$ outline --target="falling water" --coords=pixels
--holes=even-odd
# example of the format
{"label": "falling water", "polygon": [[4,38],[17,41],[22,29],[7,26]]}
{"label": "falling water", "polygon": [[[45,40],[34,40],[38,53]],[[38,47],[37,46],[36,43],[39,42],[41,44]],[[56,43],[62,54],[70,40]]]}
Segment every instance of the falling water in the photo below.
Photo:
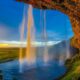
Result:
{"label": "falling water", "polygon": [[[66,59],[69,59],[71,55],[70,54],[70,42],[66,40]],[[67,25],[68,27],[67,22],[67,20],[65,20],[66,22],[65,21],[66,26],[65,24],[65,29],[66,35],[65,36],[66,38],[64,39],[68,39],[68,30]]]}
{"label": "falling water", "polygon": [[[66,52],[65,55],[63,51],[61,51],[64,47],[65,46],[61,45],[59,47],[59,65],[63,65],[64,64],[65,56]],[[65,48],[65,50],[66,50],[66,49]]]}
{"label": "falling water", "polygon": [[[24,36],[25,22],[25,14],[26,10],[25,12],[26,9],[24,9],[23,19],[22,23],[20,27],[21,27],[20,32],[20,39],[21,43],[19,55],[20,68],[20,72],[22,72],[23,63],[26,57],[27,63],[27,64],[31,64],[35,62],[36,58],[36,54],[35,56],[36,52],[35,53],[36,49],[35,49],[34,45],[31,44],[34,43],[35,37],[35,31],[33,17],[32,11],[32,7],[33,6],[29,5],[28,13],[28,17],[27,28],[27,39],[26,43],[27,41],[26,50],[26,56],[23,60],[23,46]],[[33,41],[32,42],[32,40],[33,40]]]}
{"label": "falling water", "polygon": [[35,38],[35,35],[33,29],[34,31],[34,26],[33,13],[32,15],[33,11],[32,13],[33,9],[31,5],[29,5],[28,13],[28,17],[27,30],[27,40],[26,53],[27,64],[31,64],[35,62],[35,55],[36,57],[35,53],[35,49],[32,45],[32,41],[33,39],[31,38]]}
{"label": "falling water", "polygon": [[66,43],[66,59],[69,59],[71,57],[70,52],[70,43]]}
{"label": "falling water", "polygon": [[[65,40],[65,49],[63,50],[64,52],[60,51],[59,63],[60,65],[63,65],[65,61],[68,59],[70,59],[70,56],[72,56],[70,55],[70,45],[69,42]],[[59,47],[61,51],[64,48],[64,46],[62,45]],[[65,52],[65,53],[64,53]]]}
{"label": "falling water", "polygon": [[23,47],[24,35],[24,30],[25,24],[24,26],[25,22],[25,13],[24,15],[25,11],[25,9],[23,15],[23,20],[20,26],[20,39],[21,43],[19,55],[20,68],[20,72],[22,72],[22,68],[23,58]]}
{"label": "falling water", "polygon": [[[65,34],[66,32],[65,36],[65,40],[66,38],[65,43],[65,54],[61,54],[60,56],[59,63],[61,65],[63,65],[65,60],[70,59],[71,56],[70,51],[70,45],[69,40],[66,39],[68,39],[68,35],[67,24],[66,17],[65,19]],[[64,48],[63,46],[62,48]]]}
{"label": "falling water", "polygon": [[43,30],[44,42],[45,43],[44,48],[44,57],[43,55],[44,59],[44,62],[47,63],[49,58],[48,52],[47,41],[47,37],[46,24],[46,11],[44,11],[44,26]]}

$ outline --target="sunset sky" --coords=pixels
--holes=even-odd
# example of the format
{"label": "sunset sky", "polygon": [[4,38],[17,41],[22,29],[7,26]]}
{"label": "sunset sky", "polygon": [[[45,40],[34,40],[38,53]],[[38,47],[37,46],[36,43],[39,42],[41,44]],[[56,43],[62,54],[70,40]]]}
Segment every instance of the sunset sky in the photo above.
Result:
{"label": "sunset sky", "polygon": [[[26,22],[27,24],[27,17],[28,5],[23,3],[16,2],[15,0],[0,0],[0,41],[18,41],[16,42],[20,41],[20,29],[23,18],[24,5],[26,7],[25,14]],[[58,11],[52,10],[46,10],[46,27],[48,39],[47,37],[48,42],[49,41],[60,41],[66,39],[67,39],[73,36],[73,34],[69,18],[64,14]],[[41,28],[40,21],[41,19],[41,23],[43,23],[43,15],[44,11],[42,11],[42,14],[40,19],[40,14],[41,11],[38,9],[33,9],[33,14],[35,26],[36,32],[36,41],[38,41],[40,37],[42,29]],[[26,28],[25,31],[24,40],[26,40]],[[27,25],[26,23],[25,28]]]}

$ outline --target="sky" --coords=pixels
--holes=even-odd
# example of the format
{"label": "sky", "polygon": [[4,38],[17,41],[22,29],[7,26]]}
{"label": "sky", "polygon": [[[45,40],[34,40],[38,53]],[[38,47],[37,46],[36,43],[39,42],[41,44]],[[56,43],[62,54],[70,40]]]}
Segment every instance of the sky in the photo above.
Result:
{"label": "sky", "polygon": [[[0,0],[0,41],[20,41],[20,30],[23,19],[24,16],[25,16],[26,19],[26,21],[25,21],[27,24],[27,19],[28,5],[23,3],[17,2],[14,0]],[[73,35],[72,27],[68,16],[59,11],[55,10],[45,10],[46,14],[46,22],[45,20],[46,25],[47,39],[49,41],[60,41],[71,38]],[[36,36],[36,41],[40,41],[41,39],[41,35],[43,35],[42,33],[42,29],[44,21],[43,18],[44,14],[44,10],[34,9],[33,7],[34,26],[35,24],[36,34],[35,32]],[[25,32],[24,39],[26,42],[26,34],[27,28],[25,28]],[[24,12],[24,6],[25,8],[25,15],[22,14],[24,13]],[[27,25],[24,26],[27,27]]]}

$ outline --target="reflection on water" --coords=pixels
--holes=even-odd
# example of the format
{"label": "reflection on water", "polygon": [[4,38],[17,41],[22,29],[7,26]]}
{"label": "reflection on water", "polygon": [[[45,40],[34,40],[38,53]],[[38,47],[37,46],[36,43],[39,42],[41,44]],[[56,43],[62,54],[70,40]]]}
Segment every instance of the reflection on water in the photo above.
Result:
{"label": "reflection on water", "polygon": [[[60,42],[60,43],[50,46],[48,46],[48,50],[49,56],[48,56],[49,58],[47,64],[44,64],[44,58],[43,60],[44,55],[43,57],[44,52],[43,49],[44,51],[44,46],[42,46],[36,47],[36,62],[33,64],[29,65],[26,63],[26,59],[24,57],[22,64],[22,68],[23,72],[21,74],[19,70],[20,70],[19,61],[20,60],[16,60],[17,59],[13,56],[19,55],[17,53],[19,49],[12,48],[2,49],[4,50],[0,49],[1,54],[0,52],[0,58],[1,56],[4,60],[4,56],[5,58],[9,58],[13,57],[15,60],[13,61],[9,61],[5,63],[1,63],[0,64],[0,75],[2,75],[3,79],[0,79],[1,80],[55,80],[55,78],[58,78],[63,75],[66,71],[66,66],[65,68],[64,63],[66,59],[65,60],[66,56],[66,45],[65,43],[67,42]],[[24,51],[25,53],[25,49],[23,49]],[[12,60],[11,58],[10,60]],[[3,62],[3,60],[1,61]]]}
{"label": "reflection on water", "polygon": [[[3,79],[1,79],[1,76],[0,79],[1,80],[55,80],[55,78],[58,78],[63,75],[66,71],[66,67],[64,65],[66,53],[66,47],[65,42],[62,42],[55,45],[51,46],[48,47],[49,57],[47,64],[44,64],[44,61],[43,56],[44,58],[43,53],[44,53],[43,49],[44,51],[44,46],[38,47],[36,49],[36,62],[33,64],[29,65],[26,63],[26,59],[25,58],[23,59],[22,68],[23,72],[21,73],[20,73],[19,69],[20,71],[19,60],[17,60],[14,58],[16,60],[12,61],[9,61],[5,63],[0,63],[0,75],[2,75]],[[8,54],[8,58],[12,58],[10,57],[15,56],[13,54],[19,55],[15,52],[19,52],[17,50],[13,48],[12,50],[11,48],[7,50],[3,49],[4,50],[0,49],[1,50],[0,52],[4,53],[3,55],[6,55],[4,56],[3,57],[3,58],[7,56]],[[62,46],[60,49],[61,44]],[[2,54],[0,54],[1,57],[2,55]],[[11,53],[12,55],[12,56],[10,55]],[[61,56],[62,54],[62,58]],[[25,53],[25,50],[24,51]]]}
{"label": "reflection on water", "polygon": [[8,62],[0,64],[0,69],[2,72],[3,80],[55,80],[53,79],[57,78],[65,73],[66,70],[64,66],[62,65],[63,66],[59,66],[58,62],[59,63],[58,61],[51,62],[47,65],[44,65],[39,62],[41,61],[36,61],[38,62],[34,65],[29,66],[25,65],[25,61],[23,65],[24,70],[23,73],[19,73],[19,64],[18,60],[16,60],[14,61]]}

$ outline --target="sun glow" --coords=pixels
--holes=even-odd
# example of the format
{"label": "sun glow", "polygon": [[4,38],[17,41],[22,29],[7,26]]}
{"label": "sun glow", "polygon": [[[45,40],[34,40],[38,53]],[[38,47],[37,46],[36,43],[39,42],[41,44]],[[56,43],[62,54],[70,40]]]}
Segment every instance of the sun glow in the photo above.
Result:
{"label": "sun glow", "polygon": [[9,47],[11,45],[7,44],[0,43],[0,48]]}

